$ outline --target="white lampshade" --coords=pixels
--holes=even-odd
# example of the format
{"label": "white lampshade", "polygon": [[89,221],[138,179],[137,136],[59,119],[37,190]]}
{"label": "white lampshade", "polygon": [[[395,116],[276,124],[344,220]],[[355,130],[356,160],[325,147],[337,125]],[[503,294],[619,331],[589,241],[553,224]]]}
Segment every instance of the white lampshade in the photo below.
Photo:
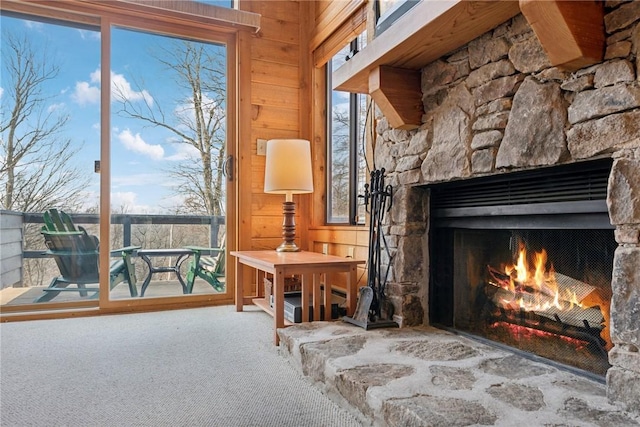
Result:
{"label": "white lampshade", "polygon": [[266,157],[264,190],[266,193],[285,194],[289,197],[293,194],[313,193],[313,185],[310,144],[309,140],[297,139],[274,139],[267,141],[266,147]]}

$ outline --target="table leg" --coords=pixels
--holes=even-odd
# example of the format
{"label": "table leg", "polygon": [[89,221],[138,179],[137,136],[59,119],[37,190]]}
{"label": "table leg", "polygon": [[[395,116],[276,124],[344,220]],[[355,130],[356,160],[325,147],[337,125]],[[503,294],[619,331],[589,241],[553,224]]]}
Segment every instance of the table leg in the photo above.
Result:
{"label": "table leg", "polygon": [[256,290],[256,294],[258,298],[266,297],[264,291],[264,286],[265,272],[261,271],[262,270],[257,270],[256,273],[257,278],[256,283],[257,288]]}
{"label": "table leg", "polygon": [[352,317],[355,311],[356,304],[357,278],[357,265],[351,265],[348,276],[347,281],[347,299],[346,303],[347,307],[347,315]]}
{"label": "table leg", "polygon": [[235,296],[236,312],[242,312],[243,310],[244,296],[243,298],[244,270],[244,265],[240,261],[236,261],[236,277],[235,292]]}
{"label": "table leg", "polygon": [[327,279],[327,274],[323,274],[324,282],[324,308],[325,306],[324,316],[323,320],[332,320],[332,313],[331,309],[332,297],[331,287]]}
{"label": "table leg", "polygon": [[183,293],[184,294],[190,294],[192,290],[189,290],[181,275],[180,271],[181,265],[190,255],[191,254],[187,254],[183,255],[180,255],[176,260],[175,267],[174,265],[175,272],[180,283],[182,287]]}
{"label": "table leg", "polygon": [[143,283],[141,289],[140,297],[144,297],[144,294],[150,282],[152,274],[153,274],[153,269],[151,260],[148,256],[144,255],[141,255],[142,260],[148,265],[148,270],[149,268],[148,274]]}
{"label": "table leg", "polygon": [[302,274],[301,294],[302,314],[302,322],[306,322],[309,321],[309,317],[310,295],[311,291],[310,286],[310,278],[309,274]]}
{"label": "table leg", "polygon": [[322,320],[320,315],[321,311],[321,300],[322,302],[321,293],[321,275],[316,273],[313,276],[313,320],[316,321]]}
{"label": "table leg", "polygon": [[275,325],[274,332],[274,341],[276,346],[279,345],[279,337],[277,333],[277,329],[284,328],[284,271],[281,269],[276,269],[274,276],[273,292],[274,294],[274,320]]}

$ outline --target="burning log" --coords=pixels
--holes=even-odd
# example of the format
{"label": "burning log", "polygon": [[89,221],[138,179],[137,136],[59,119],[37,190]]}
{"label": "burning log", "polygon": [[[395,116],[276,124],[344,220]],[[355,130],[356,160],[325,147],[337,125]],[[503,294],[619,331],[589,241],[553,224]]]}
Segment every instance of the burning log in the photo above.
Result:
{"label": "burning log", "polygon": [[518,312],[522,310],[534,313],[545,318],[556,321],[560,323],[583,328],[586,324],[589,328],[603,329],[605,319],[601,311],[600,307],[582,307],[578,305],[571,306],[570,301],[563,301],[565,306],[558,306],[558,302],[555,299],[543,294],[532,294],[527,292],[517,291],[512,291],[494,283],[489,282],[486,289],[487,295],[491,301],[496,307],[500,307]]}
{"label": "burning log", "polygon": [[600,307],[584,307],[582,301],[597,289],[586,283],[568,276],[555,272],[542,276],[538,276],[538,280],[518,280],[510,275],[501,272],[488,265],[488,272],[490,279],[487,284],[498,289],[488,290],[488,294],[494,305],[515,310],[523,309],[535,313],[540,316],[566,324],[578,327],[586,326],[592,328],[603,329],[605,320]]}

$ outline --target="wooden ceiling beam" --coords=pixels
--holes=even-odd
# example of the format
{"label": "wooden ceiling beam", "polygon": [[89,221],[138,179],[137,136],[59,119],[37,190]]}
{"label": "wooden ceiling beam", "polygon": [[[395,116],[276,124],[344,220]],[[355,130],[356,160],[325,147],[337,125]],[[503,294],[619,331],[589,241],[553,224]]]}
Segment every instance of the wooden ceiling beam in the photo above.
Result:
{"label": "wooden ceiling beam", "polygon": [[421,75],[420,70],[414,70],[398,68],[387,66],[380,66],[373,69],[369,75],[369,85],[370,95],[387,119],[392,128],[410,130],[419,127],[422,121],[423,107],[421,96]]}
{"label": "wooden ceiling beam", "polygon": [[532,28],[547,54],[552,65],[571,71],[591,65],[602,61],[605,49],[604,10],[602,1],[577,1],[555,0],[540,1],[536,0],[519,0],[520,10]]}

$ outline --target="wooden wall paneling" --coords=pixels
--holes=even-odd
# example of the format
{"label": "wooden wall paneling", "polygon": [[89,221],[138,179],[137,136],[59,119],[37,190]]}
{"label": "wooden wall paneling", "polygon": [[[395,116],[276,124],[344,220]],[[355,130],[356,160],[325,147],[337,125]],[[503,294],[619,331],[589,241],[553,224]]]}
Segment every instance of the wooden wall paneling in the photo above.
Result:
{"label": "wooden wall paneling", "polygon": [[299,130],[298,119],[299,110],[258,105],[252,105],[252,120],[254,128],[275,129],[281,129],[286,131]]}
{"label": "wooden wall paneling", "polygon": [[264,33],[268,34],[270,39],[279,41],[285,43],[294,44],[298,44],[298,40],[300,28],[297,22],[293,21],[287,21],[282,19],[270,17],[263,17],[261,20],[261,27],[258,33],[258,37],[261,37]]}
{"label": "wooden wall paneling", "polygon": [[[264,128],[256,128],[258,127],[252,129],[252,149],[257,152],[257,138],[266,140],[280,138],[298,138],[298,133],[297,129],[291,130],[280,129]],[[257,156],[263,159],[262,161],[264,162],[265,158],[264,156]]]}
{"label": "wooden wall paneling", "polygon": [[299,88],[298,75],[298,67],[293,65],[273,63],[274,62],[256,59],[252,61],[252,81],[255,83],[262,83],[282,87]]}
{"label": "wooden wall paneling", "polygon": [[314,6],[314,15],[316,18],[320,16],[325,13],[325,9],[329,7],[334,6],[335,0],[317,0],[313,2]]}
{"label": "wooden wall paneling", "polygon": [[[265,157],[257,155],[256,139],[267,139],[294,137],[300,137],[300,34],[299,1],[277,1],[263,2],[241,1],[240,7],[262,15],[261,31],[251,40],[251,91],[249,120],[251,129],[248,147],[251,158],[249,176],[250,182],[242,188],[248,193],[251,201],[247,208],[252,218],[248,228],[251,237],[249,244],[245,249],[274,249],[282,242],[282,204],[285,196],[264,194],[264,171]],[[300,224],[301,220],[298,216],[295,223]]]}
{"label": "wooden wall paneling", "polygon": [[309,43],[309,50],[313,51],[321,44],[346,21],[357,11],[366,5],[366,0],[351,0],[349,1],[340,1],[332,2],[330,6],[321,11],[315,19],[315,27]]}
{"label": "wooden wall paneling", "polygon": [[241,0],[241,3],[249,3],[248,8],[244,9],[262,15],[263,18],[272,18],[288,22],[299,23],[299,16],[298,1],[288,0],[271,0],[265,1]]}
{"label": "wooden wall paneling", "polygon": [[[273,237],[271,238],[257,238],[252,240],[252,247],[248,250],[272,250],[278,246],[282,243],[282,237],[277,238]],[[296,239],[296,245],[300,243],[299,239]]]}
{"label": "wooden wall paneling", "polygon": [[263,38],[255,41],[252,46],[252,59],[257,60],[261,60],[299,66],[298,60],[299,62],[300,49],[298,45],[279,42],[280,41]]}
{"label": "wooden wall paneling", "polygon": [[314,228],[310,230],[311,236],[310,236],[314,241],[321,242],[330,242],[338,245],[351,246],[368,246],[368,227],[362,226],[325,226],[327,227]]}
{"label": "wooden wall paneling", "polygon": [[[309,43],[310,33],[310,29],[314,21],[314,9],[311,3],[303,1],[299,3],[299,15],[300,19],[299,30],[299,42],[301,47],[299,61],[299,81],[300,83],[298,92],[300,109],[299,120],[300,137],[309,140],[311,145],[312,165],[314,148],[311,142],[312,128],[312,112],[311,108],[312,102],[311,82],[312,80],[311,71],[313,67],[311,65],[311,52],[307,47]],[[300,240],[299,247],[303,250],[309,250],[308,234],[308,230],[311,223],[311,205],[313,198],[311,194],[299,195],[296,204],[296,212],[301,219],[296,218],[296,234]],[[314,191],[316,184],[314,181]]]}
{"label": "wooden wall paneling", "polygon": [[282,203],[278,203],[273,199],[273,195],[265,194],[253,194],[252,200],[251,211],[259,213],[264,216],[278,217],[280,219],[279,223],[282,224],[282,218],[283,212]]}
{"label": "wooden wall paneling", "polygon": [[[282,212],[278,215],[272,216],[258,215],[254,215],[254,219],[252,226],[253,239],[266,238],[278,239],[278,242],[272,249],[279,245],[282,241],[281,233],[282,231]],[[277,200],[274,205],[278,205]]]}
{"label": "wooden wall paneling", "polygon": [[298,110],[300,100],[298,95],[301,90],[293,87],[277,86],[272,84],[255,82],[255,80],[252,85],[251,102],[253,105],[272,106],[280,108],[285,108]]}
{"label": "wooden wall paneling", "polygon": [[364,6],[359,9],[342,25],[333,33],[322,42],[313,52],[313,61],[315,67],[321,67],[326,63],[345,46],[353,40],[366,29],[367,23],[368,9]]}

